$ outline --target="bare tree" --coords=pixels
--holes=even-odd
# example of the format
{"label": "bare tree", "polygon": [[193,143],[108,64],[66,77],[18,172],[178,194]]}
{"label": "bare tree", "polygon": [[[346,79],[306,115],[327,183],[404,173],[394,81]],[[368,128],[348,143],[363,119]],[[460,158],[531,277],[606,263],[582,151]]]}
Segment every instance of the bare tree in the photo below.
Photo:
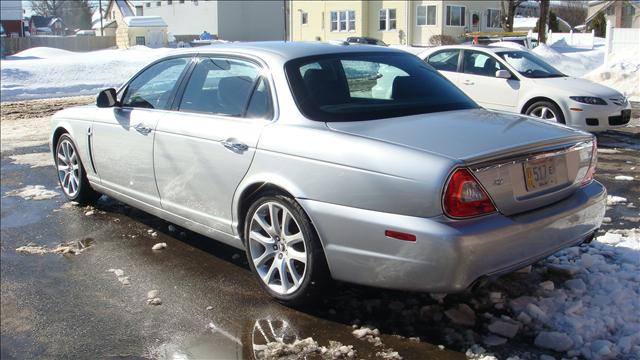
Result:
{"label": "bare tree", "polygon": [[62,14],[62,9],[64,5],[64,1],[60,0],[31,0],[31,6],[32,12],[36,15],[50,17],[60,17]]}
{"label": "bare tree", "polygon": [[538,32],[538,43],[546,43],[546,28],[550,7],[550,0],[540,0],[539,7],[540,5],[540,16],[538,20],[537,30]]}
{"label": "bare tree", "polygon": [[568,2],[563,2],[556,6],[555,5],[553,10],[558,17],[566,21],[573,27],[584,24],[587,16],[588,10],[587,6],[585,1],[566,1]]}
{"label": "bare tree", "polygon": [[503,18],[502,26],[504,31],[509,32],[513,32],[513,26],[516,9],[523,3],[527,0],[501,0],[502,20]]}

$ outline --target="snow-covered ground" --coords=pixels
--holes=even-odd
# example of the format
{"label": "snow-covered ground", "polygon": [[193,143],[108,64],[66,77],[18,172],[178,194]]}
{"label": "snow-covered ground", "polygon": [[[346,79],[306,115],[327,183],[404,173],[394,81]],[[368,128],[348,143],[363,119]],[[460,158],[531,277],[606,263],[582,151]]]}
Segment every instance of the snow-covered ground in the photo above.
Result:
{"label": "snow-covered ground", "polygon": [[[118,86],[146,64],[176,49],[151,49],[140,45],[130,49],[111,49],[82,53],[50,48],[32,48],[0,61],[1,74],[0,95],[2,101],[10,101],[84,95],[93,95],[105,88]],[[608,64],[604,64],[604,50],[603,39],[596,38],[594,49],[585,49],[566,47],[556,44],[552,46],[540,45],[532,51],[542,57],[566,74],[577,77],[583,77],[611,87],[626,94],[634,101],[640,101],[640,49],[633,49],[610,56]],[[392,46],[415,54],[424,51],[421,47]]]}
{"label": "snow-covered ground", "polygon": [[557,46],[549,46],[542,44],[531,51],[541,57],[567,75],[584,78],[615,89],[623,93],[633,101],[640,101],[640,48],[631,49],[611,54],[608,59],[607,63],[604,63],[604,46],[599,38],[593,49],[585,49]]}
{"label": "snow-covered ground", "polygon": [[28,49],[0,61],[1,74],[0,89],[0,98],[4,101],[10,101],[72,96],[79,95],[93,95],[105,88],[118,86],[146,64],[174,49],[155,49],[139,46],[127,50],[117,49],[110,49],[83,53],[43,47]]}

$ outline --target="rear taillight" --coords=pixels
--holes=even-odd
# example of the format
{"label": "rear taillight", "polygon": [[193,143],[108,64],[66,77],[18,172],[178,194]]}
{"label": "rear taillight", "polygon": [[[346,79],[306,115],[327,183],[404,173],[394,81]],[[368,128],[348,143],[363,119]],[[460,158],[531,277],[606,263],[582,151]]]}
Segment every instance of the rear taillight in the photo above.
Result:
{"label": "rear taillight", "polygon": [[590,184],[593,180],[595,174],[597,163],[597,141],[595,137],[593,140],[593,144],[590,164],[589,168],[581,184],[583,186]]}
{"label": "rear taillight", "polygon": [[444,195],[443,206],[446,215],[450,217],[459,218],[464,218],[477,216],[495,212],[496,210],[487,193],[481,185],[471,173],[466,169],[457,169],[451,176]]}

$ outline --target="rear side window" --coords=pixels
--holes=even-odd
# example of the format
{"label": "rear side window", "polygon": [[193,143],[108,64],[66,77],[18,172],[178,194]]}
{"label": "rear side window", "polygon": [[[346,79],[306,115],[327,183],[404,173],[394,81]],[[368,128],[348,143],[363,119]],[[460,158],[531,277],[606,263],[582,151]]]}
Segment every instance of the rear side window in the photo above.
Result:
{"label": "rear side window", "polygon": [[356,52],[330,54],[293,59],[284,65],[292,94],[299,109],[307,118],[318,121],[354,121],[380,119],[455,110],[477,108],[476,104],[449,81],[414,55],[394,52]]}
{"label": "rear side window", "polygon": [[251,97],[245,116],[248,118],[257,118],[268,119],[272,118],[273,114],[273,109],[271,100],[271,96],[269,92],[268,87],[264,78],[261,78]]}
{"label": "rear side window", "polygon": [[172,95],[180,78],[192,58],[175,58],[159,62],[146,69],[129,83],[123,95],[122,101],[122,106],[127,107],[155,109],[169,109]]}
{"label": "rear side window", "polygon": [[251,96],[260,78],[259,74],[260,68],[251,62],[234,59],[206,57],[200,60],[194,69],[185,90],[179,107],[180,111],[194,112],[237,117],[243,117]]}
{"label": "rear side window", "polygon": [[490,55],[481,52],[465,50],[463,62],[463,72],[469,74],[484,76],[495,77],[496,70],[508,70],[503,65]]}
{"label": "rear side window", "polygon": [[427,62],[436,69],[442,71],[450,71],[454,72],[457,71],[459,56],[460,51],[456,49],[446,50],[435,53],[428,57]]}

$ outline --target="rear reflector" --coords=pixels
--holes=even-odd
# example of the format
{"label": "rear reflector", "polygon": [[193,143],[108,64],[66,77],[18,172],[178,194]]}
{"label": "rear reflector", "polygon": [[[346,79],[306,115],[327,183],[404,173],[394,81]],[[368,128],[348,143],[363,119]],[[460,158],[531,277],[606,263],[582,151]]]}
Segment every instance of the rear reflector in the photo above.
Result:
{"label": "rear reflector", "polygon": [[407,241],[416,241],[416,236],[412,234],[404,233],[390,230],[386,230],[385,232],[385,236],[388,237],[400,240]]}
{"label": "rear reflector", "polygon": [[595,137],[594,136],[593,142],[591,159],[589,168],[581,184],[583,186],[585,186],[591,183],[594,177],[596,171],[597,161],[597,141]]}
{"label": "rear reflector", "polygon": [[464,218],[477,216],[495,212],[496,210],[487,193],[482,186],[470,172],[466,169],[457,169],[451,176],[447,187],[445,191],[443,202],[444,211],[447,216],[457,218]]}

